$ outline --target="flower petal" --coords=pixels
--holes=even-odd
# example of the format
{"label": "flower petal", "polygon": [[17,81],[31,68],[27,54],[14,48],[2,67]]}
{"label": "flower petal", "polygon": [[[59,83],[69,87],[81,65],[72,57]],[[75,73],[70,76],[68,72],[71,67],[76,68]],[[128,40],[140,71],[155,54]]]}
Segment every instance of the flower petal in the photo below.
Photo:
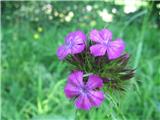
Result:
{"label": "flower petal", "polygon": [[125,48],[125,44],[122,39],[116,39],[115,41],[111,42],[110,41],[107,48],[108,58],[111,59],[115,59],[119,57],[120,57],[123,52]]}
{"label": "flower petal", "polygon": [[103,29],[99,32],[105,41],[106,42],[113,40],[112,39],[112,32],[110,30],[106,29]]}
{"label": "flower petal", "polygon": [[90,51],[92,55],[97,56],[102,56],[106,53],[107,47],[103,45],[99,44],[95,44],[97,45],[93,45],[90,47]]}
{"label": "flower petal", "polygon": [[86,36],[82,31],[78,30],[79,31],[71,32],[65,37],[65,41],[66,43],[71,42],[73,42],[73,44],[84,44],[86,39]]}
{"label": "flower petal", "polygon": [[90,89],[101,88],[103,85],[103,80],[99,77],[95,75],[90,75],[87,82],[86,86]]}
{"label": "flower petal", "polygon": [[88,98],[87,94],[82,94],[76,99],[75,104],[77,108],[85,110],[89,110],[92,106]]}
{"label": "flower petal", "polygon": [[70,34],[69,32],[65,38],[65,42],[67,43],[71,42],[75,35],[75,33],[74,32],[70,32]]}
{"label": "flower petal", "polygon": [[95,29],[91,31],[90,34],[90,39],[95,42],[100,43],[102,43],[104,40],[101,35],[100,35],[98,30]]}
{"label": "flower petal", "polygon": [[90,91],[90,94],[88,94],[88,97],[92,106],[100,106],[104,99],[104,93],[101,91]]}
{"label": "flower petal", "polygon": [[70,49],[66,49],[66,47],[67,46],[63,45],[59,47],[57,51],[57,55],[60,60],[62,60],[71,52]]}
{"label": "flower petal", "polygon": [[79,88],[70,83],[67,83],[67,84],[64,89],[64,94],[65,92],[66,97],[71,98],[78,96],[80,94],[79,89]]}
{"label": "flower petal", "polygon": [[75,32],[73,40],[74,44],[85,44],[86,39],[86,35],[81,31],[80,30]]}
{"label": "flower petal", "polygon": [[85,46],[84,44],[80,45],[73,45],[71,49],[71,53],[74,54],[80,53],[84,50]]}
{"label": "flower petal", "polygon": [[79,71],[75,71],[69,75],[68,79],[68,83],[72,84],[77,87],[80,87],[84,85],[83,80],[83,72]]}

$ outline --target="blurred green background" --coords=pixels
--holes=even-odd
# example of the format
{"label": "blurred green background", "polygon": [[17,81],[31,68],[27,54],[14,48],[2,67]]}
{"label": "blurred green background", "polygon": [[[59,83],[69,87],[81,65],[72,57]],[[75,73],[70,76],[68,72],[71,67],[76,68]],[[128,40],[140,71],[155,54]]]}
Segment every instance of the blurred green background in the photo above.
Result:
{"label": "blurred green background", "polygon": [[107,0],[102,2],[94,1],[77,1],[79,2],[70,1],[66,2],[48,1],[24,2],[26,1],[16,2],[2,1],[1,4],[2,40],[1,44],[2,60],[1,68],[2,84],[1,90],[2,98],[2,109],[1,111],[3,120],[74,120],[75,118],[76,110],[72,102],[67,99],[64,94],[63,89],[66,82],[66,78],[70,71],[67,64],[59,61],[56,55],[56,49],[62,44],[67,33],[79,29],[83,31],[88,35],[89,31],[94,28],[98,29],[107,28],[113,32],[113,39],[119,37],[123,38],[126,43],[126,50],[132,55],[130,63],[131,67],[136,68],[136,73],[135,78],[132,79],[130,86],[122,97],[115,97],[112,101],[110,98],[106,99],[99,109],[94,108],[87,112],[82,111],[78,112],[80,120],[156,120],[160,119],[160,2],[156,2],[136,0]]}

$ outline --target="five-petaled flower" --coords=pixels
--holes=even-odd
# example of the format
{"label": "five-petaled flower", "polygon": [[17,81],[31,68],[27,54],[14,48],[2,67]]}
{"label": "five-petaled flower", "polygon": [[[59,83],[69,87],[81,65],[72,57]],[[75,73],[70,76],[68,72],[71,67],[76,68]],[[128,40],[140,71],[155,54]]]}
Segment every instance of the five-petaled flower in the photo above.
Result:
{"label": "five-petaled flower", "polygon": [[106,54],[107,54],[108,57],[111,61],[111,59],[115,59],[121,56],[125,48],[125,45],[122,39],[119,38],[114,41],[110,41],[112,40],[112,32],[107,29],[103,29],[99,31],[95,29],[91,31],[90,34],[90,39],[95,42],[98,44],[96,44],[91,46],[90,49],[91,54],[95,56],[102,56]]}
{"label": "five-petaled flower", "polygon": [[73,32],[70,32],[65,38],[65,44],[59,47],[57,51],[57,55],[60,60],[63,60],[67,55],[72,54],[72,55],[75,54],[79,53],[83,51],[85,47],[86,35],[81,31],[77,31]]}
{"label": "five-petaled flower", "polygon": [[83,79],[83,72],[81,71],[75,71],[69,75],[67,83],[65,87],[64,91],[67,97],[70,98],[70,99],[75,97],[75,104],[77,108],[81,109],[88,110],[92,107],[94,106],[96,107],[100,106],[104,99],[104,95],[102,91],[99,90],[99,88],[102,88],[103,84],[103,83],[102,79],[97,76],[98,75],[93,75],[93,74],[89,76],[88,81],[85,82]]}

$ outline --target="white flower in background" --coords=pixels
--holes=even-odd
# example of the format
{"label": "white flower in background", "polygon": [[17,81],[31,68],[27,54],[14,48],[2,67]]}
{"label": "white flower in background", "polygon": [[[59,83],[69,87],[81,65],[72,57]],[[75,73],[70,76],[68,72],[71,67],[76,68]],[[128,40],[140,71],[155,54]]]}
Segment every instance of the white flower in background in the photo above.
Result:
{"label": "white flower in background", "polygon": [[60,13],[59,16],[60,18],[64,18],[65,15],[62,13]]}
{"label": "white flower in background", "polygon": [[87,5],[86,8],[87,12],[93,11],[92,10],[92,6],[91,5]]}
{"label": "white flower in background", "polygon": [[113,8],[112,11],[112,13],[115,13],[113,14],[117,13],[117,9],[115,8]]}
{"label": "white flower in background", "polygon": [[159,9],[160,9],[160,3],[155,6]]}
{"label": "white flower in background", "polygon": [[124,11],[126,14],[131,13],[132,13],[138,10],[138,8],[140,8],[142,6],[147,6],[148,3],[147,0],[115,0],[114,3],[115,1],[115,5],[124,5]]}
{"label": "white flower in background", "polygon": [[66,17],[65,15],[65,20],[66,22],[70,22],[72,19],[74,15],[74,14],[71,10]]}
{"label": "white flower in background", "polygon": [[125,0],[124,3],[124,11],[126,14],[135,12],[136,11],[137,11],[140,6],[145,5],[142,1],[138,0]]}
{"label": "white flower in background", "polygon": [[136,1],[134,0],[125,0],[124,6],[125,4],[124,8],[124,12],[128,14],[129,13],[135,12],[137,9],[136,5],[135,4]]}
{"label": "white flower in background", "polygon": [[42,27],[38,27],[37,30],[38,32],[42,32],[43,30],[43,28]]}
{"label": "white flower in background", "polygon": [[52,5],[51,4],[47,4],[43,6],[42,10],[45,11],[46,14],[51,14],[52,10]]}
{"label": "white flower in background", "polygon": [[73,17],[74,15],[74,14],[71,10],[68,15],[68,16]]}
{"label": "white flower in background", "polygon": [[54,17],[55,15],[57,17],[59,14],[56,10],[54,13]]}
{"label": "white flower in background", "polygon": [[112,14],[108,13],[109,12],[105,9],[101,10],[103,11],[98,11],[99,16],[101,17],[103,21],[108,22],[112,22],[113,16]]}
{"label": "white flower in background", "polygon": [[[160,10],[160,5],[160,3],[156,5],[157,9]],[[159,11],[158,15],[159,14],[160,17],[160,11]]]}
{"label": "white flower in background", "polygon": [[71,20],[72,19],[68,16],[66,16],[65,19],[66,22],[70,22]]}
{"label": "white flower in background", "polygon": [[49,15],[48,18],[50,20],[54,19],[53,18],[53,16]]}

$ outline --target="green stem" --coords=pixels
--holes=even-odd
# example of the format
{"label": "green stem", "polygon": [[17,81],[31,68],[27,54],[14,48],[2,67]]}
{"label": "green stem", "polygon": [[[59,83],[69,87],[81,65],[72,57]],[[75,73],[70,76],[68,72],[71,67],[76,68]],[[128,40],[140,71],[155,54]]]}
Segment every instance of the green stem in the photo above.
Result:
{"label": "green stem", "polygon": [[75,113],[75,120],[79,120],[78,117],[78,110],[76,108]]}
{"label": "green stem", "polygon": [[108,94],[104,96],[106,97],[106,98],[110,100],[118,112],[122,117],[123,120],[127,120],[126,119],[124,115],[119,108],[119,106],[118,106],[116,101],[112,98],[113,97]]}
{"label": "green stem", "polygon": [[[136,56],[135,58],[134,67],[135,68],[137,68],[139,64],[142,54],[144,41],[145,31],[146,30],[148,26],[147,26],[150,14],[151,14],[152,4],[151,6],[148,10],[148,12],[145,16],[143,20],[143,22],[140,35],[139,42],[137,46],[137,49],[135,57]],[[130,83],[136,87],[136,90],[139,94],[140,92],[140,91],[136,80],[132,80],[129,82],[132,82]]]}
{"label": "green stem", "polygon": [[123,33],[126,33],[124,31],[133,21],[142,16],[146,14],[147,12],[147,10],[143,10],[145,11],[142,11],[132,16],[125,24],[121,31],[122,31],[119,36],[121,36],[119,37],[123,36]]}
{"label": "green stem", "polygon": [[42,79],[40,78],[38,78],[38,89],[37,87],[38,94],[37,101],[38,113],[42,113],[43,112],[42,107],[41,98],[42,94],[41,96],[42,92]]}
{"label": "green stem", "polygon": [[93,74],[94,73],[86,73],[88,74],[84,74],[83,77],[87,77]]}
{"label": "green stem", "polygon": [[82,61],[77,57],[74,55],[73,56],[74,60],[80,63],[80,65],[82,65]]}

